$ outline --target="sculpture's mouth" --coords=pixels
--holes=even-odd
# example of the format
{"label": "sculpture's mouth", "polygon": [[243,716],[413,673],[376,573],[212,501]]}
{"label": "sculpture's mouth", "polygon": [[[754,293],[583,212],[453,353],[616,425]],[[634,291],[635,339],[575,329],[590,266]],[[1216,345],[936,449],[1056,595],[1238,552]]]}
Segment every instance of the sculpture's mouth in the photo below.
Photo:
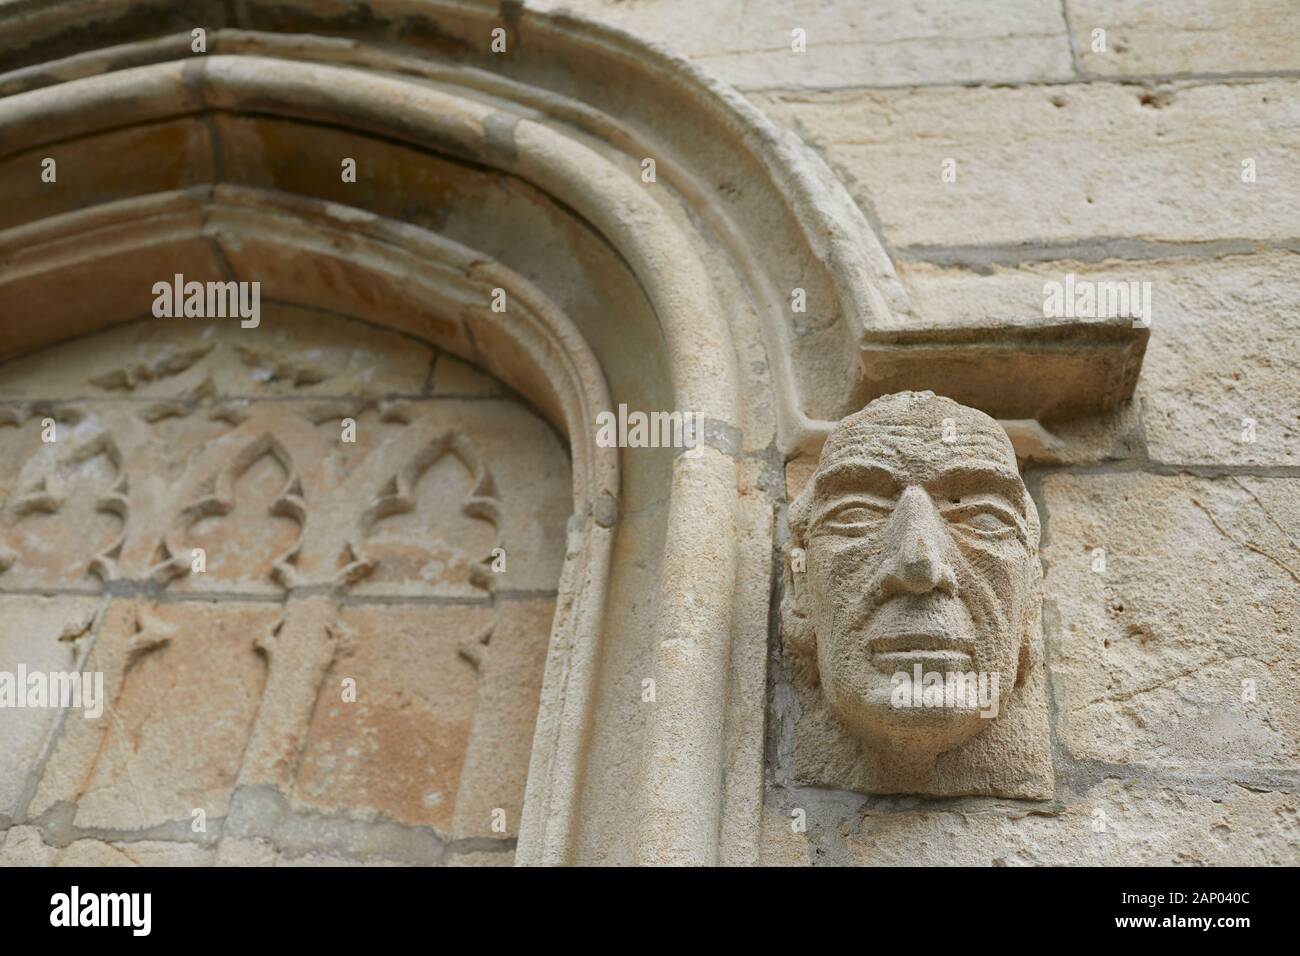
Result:
{"label": "sculpture's mouth", "polygon": [[892,674],[901,670],[910,672],[919,664],[923,671],[968,671],[973,669],[973,658],[967,643],[942,634],[928,633],[907,633],[877,638],[869,642],[868,648],[873,665],[883,673]]}

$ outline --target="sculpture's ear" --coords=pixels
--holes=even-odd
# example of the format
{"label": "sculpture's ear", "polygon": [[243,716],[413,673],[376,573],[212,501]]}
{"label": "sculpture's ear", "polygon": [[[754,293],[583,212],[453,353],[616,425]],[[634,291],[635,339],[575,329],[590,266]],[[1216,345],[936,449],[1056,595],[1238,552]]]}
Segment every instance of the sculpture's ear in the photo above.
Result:
{"label": "sculpture's ear", "polygon": [[807,585],[803,580],[803,575],[792,571],[790,562],[787,560],[784,578],[784,589],[780,608],[783,639],[788,646],[801,653],[810,653],[814,648],[815,638],[804,594]]}
{"label": "sculpture's ear", "polygon": [[793,652],[810,657],[815,653],[815,635],[811,615],[812,611],[806,573],[806,518],[809,502],[808,496],[802,492],[791,505],[788,514],[789,535],[785,554],[782,596],[780,610],[783,641]]}

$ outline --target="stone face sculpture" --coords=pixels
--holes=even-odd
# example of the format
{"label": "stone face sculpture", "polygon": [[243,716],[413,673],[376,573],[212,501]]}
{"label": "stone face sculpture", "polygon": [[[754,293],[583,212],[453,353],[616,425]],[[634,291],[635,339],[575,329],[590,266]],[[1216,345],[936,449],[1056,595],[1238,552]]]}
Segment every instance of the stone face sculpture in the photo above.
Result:
{"label": "stone face sculpture", "polygon": [[879,398],[835,426],[824,445],[817,468],[790,508],[790,552],[782,608],[785,643],[800,701],[794,760],[796,782],[876,793],[975,794],[1044,798],[1052,794],[1052,777],[1041,663],[1039,529],[1037,510],[1020,477],[1013,448],[1001,425],[985,414],[929,392],[904,392]]}

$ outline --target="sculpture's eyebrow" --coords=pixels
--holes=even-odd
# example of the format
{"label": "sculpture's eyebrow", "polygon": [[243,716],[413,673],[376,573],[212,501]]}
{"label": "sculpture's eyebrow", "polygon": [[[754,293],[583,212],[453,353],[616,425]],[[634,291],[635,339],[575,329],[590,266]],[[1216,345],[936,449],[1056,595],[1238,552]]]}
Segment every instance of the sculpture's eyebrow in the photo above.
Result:
{"label": "sculpture's eyebrow", "polygon": [[960,465],[945,470],[925,483],[926,488],[931,494],[948,497],[959,496],[964,493],[997,493],[1016,506],[1018,510],[1023,510],[1025,491],[1019,476],[1001,468],[976,465]]}
{"label": "sculpture's eyebrow", "polygon": [[865,493],[891,498],[898,494],[901,486],[894,474],[882,466],[856,461],[846,461],[831,466],[816,476],[816,492],[819,497],[833,497],[855,493]]}

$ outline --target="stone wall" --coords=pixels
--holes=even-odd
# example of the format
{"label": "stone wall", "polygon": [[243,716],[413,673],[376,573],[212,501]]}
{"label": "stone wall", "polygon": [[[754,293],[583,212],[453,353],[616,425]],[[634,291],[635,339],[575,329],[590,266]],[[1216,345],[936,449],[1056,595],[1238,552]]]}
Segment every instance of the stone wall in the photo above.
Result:
{"label": "stone wall", "polygon": [[[956,324],[1041,315],[1044,282],[1077,277],[1150,282],[1154,297],[1151,337],[1133,403],[1113,416],[1060,425],[1066,447],[1052,464],[1030,465],[1025,475],[1043,518],[1046,641],[1057,792],[1052,801],[870,799],[791,786],[792,705],[779,664],[772,675],[765,859],[773,863],[1296,863],[1300,858],[1300,727],[1292,689],[1300,671],[1300,158],[1300,6],[1286,0],[999,0],[983,3],[857,2],[566,1],[563,5],[665,44],[732,83],[820,152],[879,230],[923,321]],[[807,53],[791,52],[791,30],[806,30]],[[795,833],[794,809],[806,811],[807,834]],[[944,160],[955,162],[955,180],[942,181]],[[1253,160],[1255,181],[1242,181],[1245,161]],[[1095,29],[1105,30],[1105,50],[1094,49]],[[1094,570],[1096,549],[1104,549],[1104,571]]]}
{"label": "stone wall", "polygon": [[[0,668],[95,668],[109,681],[109,721],[48,709],[0,713],[0,863],[499,864],[536,863],[1032,864],[1300,863],[1300,724],[1291,687],[1300,674],[1300,163],[1300,9],[1293,0],[544,0],[351,6],[108,0],[75,32],[62,0],[22,0],[0,24],[0,175],[11,199],[0,217]],[[932,387],[1004,420],[1041,520],[1043,678],[1053,782],[1048,799],[879,797],[798,784],[793,764],[799,701],[781,645],[785,514],[832,422],[881,392]],[[134,319],[159,266],[263,281],[271,296],[260,332]],[[590,416],[616,405],[704,414],[704,449],[595,449]],[[1066,280],[1151,284],[1150,327],[1045,319],[1045,289]],[[498,543],[509,555],[500,575],[478,565]],[[58,160],[58,186],[38,178],[45,155]],[[509,315],[487,306],[497,286],[509,289]],[[339,177],[342,156],[360,159],[359,180]],[[206,51],[190,46],[197,19],[210,33]],[[339,443],[344,418],[358,422],[357,443]],[[188,574],[192,548],[205,549],[207,569]],[[49,418],[65,443],[41,440]]]}

